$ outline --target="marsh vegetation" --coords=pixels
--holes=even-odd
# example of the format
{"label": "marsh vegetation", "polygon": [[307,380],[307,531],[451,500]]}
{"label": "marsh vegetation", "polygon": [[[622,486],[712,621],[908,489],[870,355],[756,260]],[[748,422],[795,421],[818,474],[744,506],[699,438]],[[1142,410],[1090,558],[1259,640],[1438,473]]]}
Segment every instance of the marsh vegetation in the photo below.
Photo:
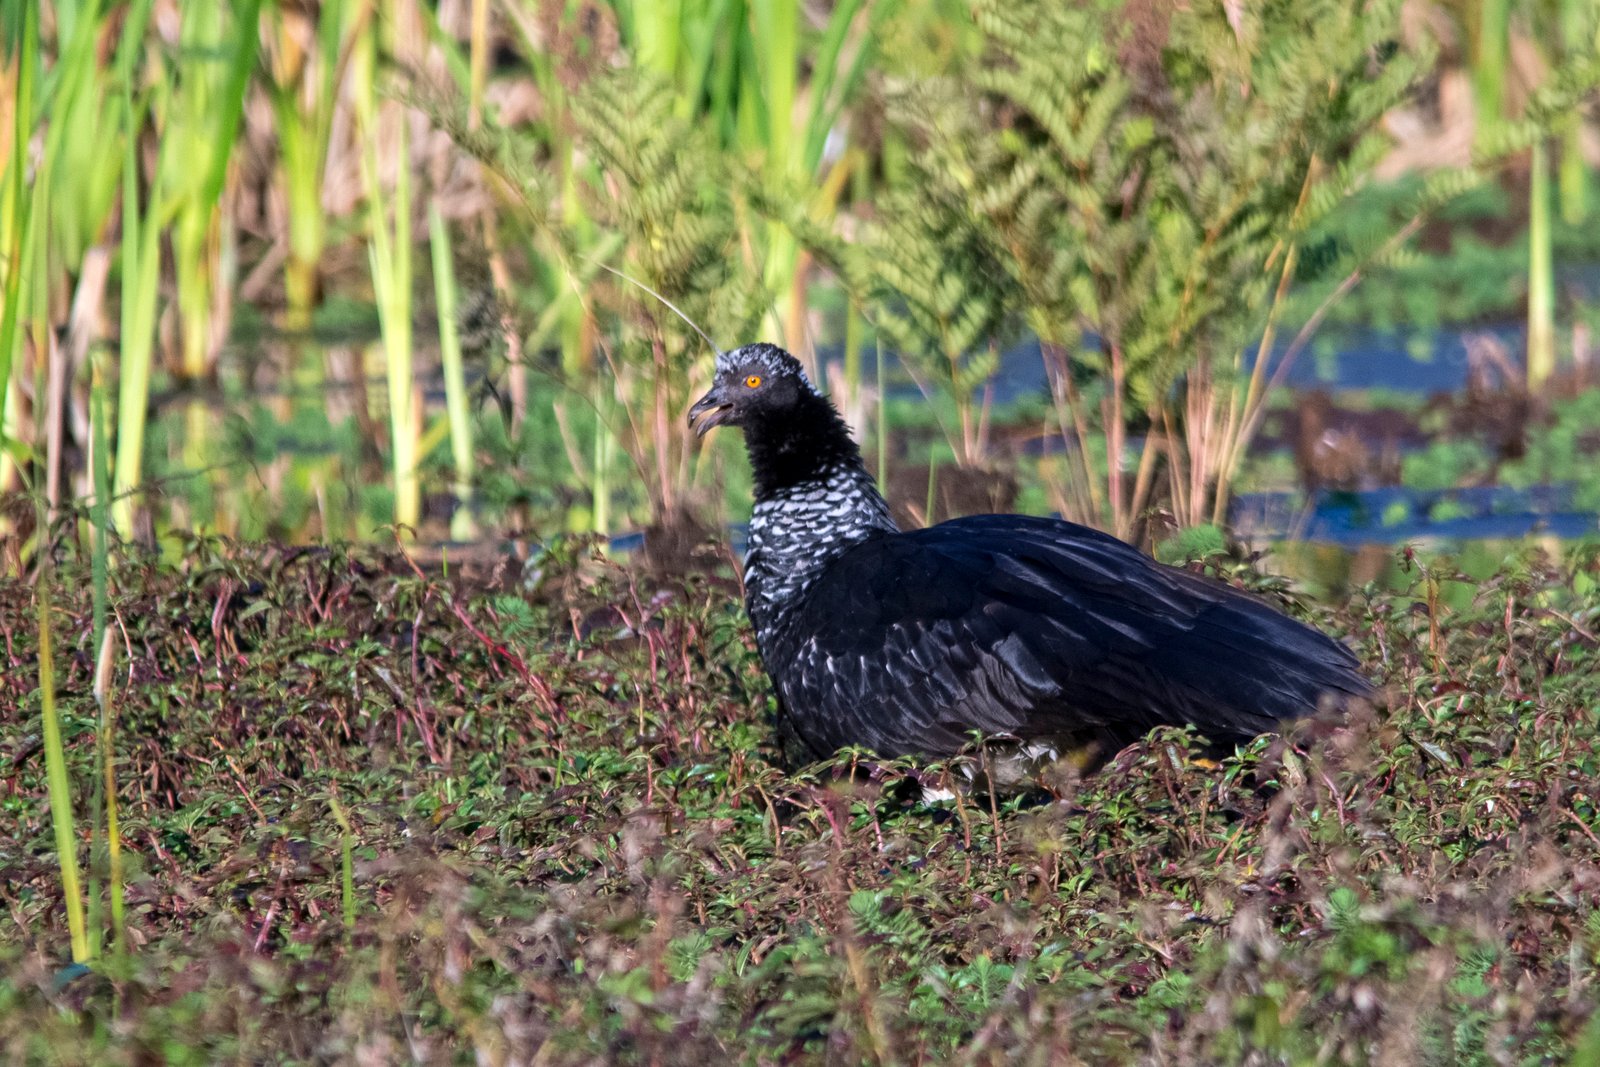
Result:
{"label": "marsh vegetation", "polygon": [[[1595,181],[1600,10],[1588,2],[1082,2],[331,0],[307,3],[56,0],[6,6],[0,21],[0,759],[0,1056],[23,1062],[1589,1064],[1600,1062],[1600,757],[1600,598]],[[733,434],[699,448],[683,418],[713,355],[652,289],[726,346],[767,339],[798,353],[848,417],[904,524],[999,508],[1061,513],[1259,593],[1351,642],[1387,693],[1340,730],[1263,739],[1215,762],[1191,735],[1158,732],[1086,778],[1064,770],[1028,797],[917,799],[960,767],[879,762],[869,752],[783,769],[725,531],[745,516],[749,474]],[[1354,557],[1295,539],[1342,528],[1329,509],[1365,522]],[[1458,546],[1440,538],[1492,529],[1509,540]]]}

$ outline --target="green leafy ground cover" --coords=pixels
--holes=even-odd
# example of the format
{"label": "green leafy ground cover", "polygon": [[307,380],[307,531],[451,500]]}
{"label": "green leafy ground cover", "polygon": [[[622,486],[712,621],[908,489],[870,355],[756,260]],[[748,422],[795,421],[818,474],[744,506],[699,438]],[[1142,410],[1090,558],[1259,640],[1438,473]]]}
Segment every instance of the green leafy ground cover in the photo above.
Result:
{"label": "green leafy ground cover", "polygon": [[[1184,735],[1157,735],[1086,779],[1052,779],[1055,796],[921,804],[911,768],[842,757],[839,767],[786,773],[774,765],[765,718],[769,694],[729,577],[657,582],[568,548],[542,561],[532,591],[517,566],[422,575],[396,554],[190,542],[177,564],[125,559],[112,581],[116,779],[127,870],[128,949],[72,969],[44,781],[34,585],[0,579],[0,831],[0,1057],[7,1062],[721,1063],[1588,1064],[1600,1062],[1600,791],[1597,554],[1518,555],[1459,612],[1437,607],[1451,571],[1414,564],[1408,593],[1360,593],[1333,612],[1290,601],[1292,609],[1349,636],[1389,688],[1385,706],[1289,747],[1266,739],[1218,765],[1196,760]],[[104,891],[104,862],[89,846],[97,810],[88,568],[66,552],[52,578],[56,678],[90,890]],[[1227,576],[1281,598],[1282,584],[1228,564]]]}

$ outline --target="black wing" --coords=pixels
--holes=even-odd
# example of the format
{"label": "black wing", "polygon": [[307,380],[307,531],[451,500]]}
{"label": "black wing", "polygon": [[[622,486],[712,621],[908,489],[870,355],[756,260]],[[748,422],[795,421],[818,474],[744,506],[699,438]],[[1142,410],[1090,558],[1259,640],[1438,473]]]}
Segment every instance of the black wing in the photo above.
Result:
{"label": "black wing", "polygon": [[1157,563],[1121,541],[1074,523],[992,514],[864,541],[830,564],[763,650],[792,727],[818,755],[855,743],[888,755],[953,753],[969,741],[972,730],[1031,739],[1132,738],[1160,724],[1191,724],[1213,741],[1244,739],[1276,728],[1282,721],[1315,711],[1324,693],[1341,702],[1371,690],[1349,649],[1231,587]]}

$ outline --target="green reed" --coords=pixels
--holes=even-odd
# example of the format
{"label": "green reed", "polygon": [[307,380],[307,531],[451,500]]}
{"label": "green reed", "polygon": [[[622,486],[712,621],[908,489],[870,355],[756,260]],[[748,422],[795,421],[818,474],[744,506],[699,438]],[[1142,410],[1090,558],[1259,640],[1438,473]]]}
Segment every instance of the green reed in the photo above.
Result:
{"label": "green reed", "polygon": [[219,205],[242,119],[245,98],[255,66],[258,15],[262,0],[245,0],[235,5],[190,4],[184,6],[177,54],[167,77],[174,87],[161,122],[160,136],[185,163],[164,171],[164,213],[169,212],[174,263],[183,376],[199,378],[210,372],[224,323],[213,323],[218,287],[231,281],[220,273],[223,236]]}
{"label": "green reed", "polygon": [[0,278],[0,372],[0,490],[9,483],[11,467],[24,461],[26,452],[22,442],[12,440],[14,395],[10,389],[13,368],[20,367],[21,330],[20,323],[25,239],[30,218],[24,196],[24,178],[27,170],[34,82],[37,76],[37,20],[24,14],[23,38],[5,75],[11,87],[12,127],[10,131],[4,179],[0,186],[0,270],[4,271]]}
{"label": "green reed", "polygon": [[[411,180],[406,117],[402,114],[385,115],[380,111],[375,87],[378,43],[373,29],[360,37],[354,55],[354,74],[357,79],[356,108],[365,143],[361,158],[361,173],[368,206],[368,257],[379,316],[389,413],[391,466],[395,496],[393,520],[400,527],[415,529],[420,518],[420,406],[413,378]],[[378,148],[381,122],[386,117],[393,117],[392,168],[392,193],[385,191]]]}
{"label": "green reed", "polygon": [[428,218],[441,359],[446,395],[446,411],[455,475],[454,491],[456,504],[451,523],[451,537],[456,540],[468,540],[476,535],[473,493],[474,462],[473,435],[457,320],[457,288],[448,229],[435,201],[430,201]]}
{"label": "green reed", "polygon": [[[113,482],[112,518],[114,526],[125,539],[133,534],[135,495],[141,484],[146,415],[155,350],[161,261],[160,219],[154,203],[141,203],[140,186],[141,163],[137,137],[128,136],[124,149],[122,208],[120,334],[120,381],[117,415],[118,430]],[[146,111],[129,92],[124,99],[125,127],[131,132],[140,128]],[[159,185],[159,176],[170,158],[165,145],[158,150],[154,187]]]}
{"label": "green reed", "polygon": [[73,811],[73,794],[67,772],[61,728],[56,703],[56,683],[52,638],[49,552],[39,552],[40,567],[36,588],[38,635],[38,667],[43,746],[46,763],[47,787],[65,910],[69,929],[72,957],[75,962],[84,962],[91,957],[77,855],[77,841]]}
{"label": "green reed", "polygon": [[[100,713],[96,742],[104,820],[107,889],[109,898],[114,957],[123,958],[127,950],[127,926],[115,754],[115,708],[112,678],[115,656],[115,640],[108,624],[110,572],[110,480],[107,418],[108,400],[100,360],[96,360],[91,383],[91,452],[88,460],[94,496],[89,513],[92,543],[93,639],[97,654],[93,690]],[[91,893],[91,903],[98,901],[98,895]]]}
{"label": "green reed", "polygon": [[1556,361],[1554,314],[1555,301],[1552,238],[1551,184],[1548,147],[1545,137],[1538,137],[1533,143],[1530,154],[1529,183],[1529,246],[1527,344],[1526,368],[1528,389],[1535,390],[1542,388],[1554,374]]}
{"label": "green reed", "polygon": [[285,197],[287,254],[284,267],[287,307],[286,326],[293,333],[310,329],[330,224],[323,204],[323,185],[327,169],[335,114],[341,99],[339,83],[353,36],[361,32],[371,14],[371,4],[353,6],[342,0],[327,0],[316,7],[313,47],[305,49],[288,24],[285,9],[275,3],[264,20],[269,42],[259,80],[272,105],[279,148],[275,174]]}
{"label": "green reed", "polygon": [[[874,31],[885,8],[849,0],[833,5],[820,29],[812,31],[799,0],[683,0],[677,3],[623,2],[616,3],[621,28],[638,64],[663,76],[675,89],[679,117],[702,115],[720,145],[733,151],[760,175],[771,196],[826,225],[837,213],[843,182],[825,180],[822,170],[829,136],[838,130],[841,114],[859,92],[874,51]],[[784,220],[773,220],[765,237],[764,275],[769,291],[778,295],[771,329],[793,350],[808,357],[811,339],[805,329],[807,273],[799,242]],[[843,152],[835,168],[854,158]]]}

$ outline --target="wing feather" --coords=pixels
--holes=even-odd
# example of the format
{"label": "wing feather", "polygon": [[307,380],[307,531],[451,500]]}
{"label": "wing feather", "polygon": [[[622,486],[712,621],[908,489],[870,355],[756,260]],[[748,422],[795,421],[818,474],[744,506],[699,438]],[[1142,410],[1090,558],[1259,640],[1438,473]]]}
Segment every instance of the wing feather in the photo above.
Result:
{"label": "wing feather", "polygon": [[1106,729],[1131,737],[1162,723],[1191,724],[1217,741],[1248,737],[1316,709],[1320,694],[1364,695],[1370,688],[1349,651],[1326,636],[1223,584],[1158,564],[1121,541],[1071,523],[1017,516],[979,516],[904,534],[886,534],[853,547],[830,565],[785,617],[762,649],[782,700],[800,732],[819,755],[849,744],[865,744],[887,755],[954,752],[972,730],[1054,740]]}

